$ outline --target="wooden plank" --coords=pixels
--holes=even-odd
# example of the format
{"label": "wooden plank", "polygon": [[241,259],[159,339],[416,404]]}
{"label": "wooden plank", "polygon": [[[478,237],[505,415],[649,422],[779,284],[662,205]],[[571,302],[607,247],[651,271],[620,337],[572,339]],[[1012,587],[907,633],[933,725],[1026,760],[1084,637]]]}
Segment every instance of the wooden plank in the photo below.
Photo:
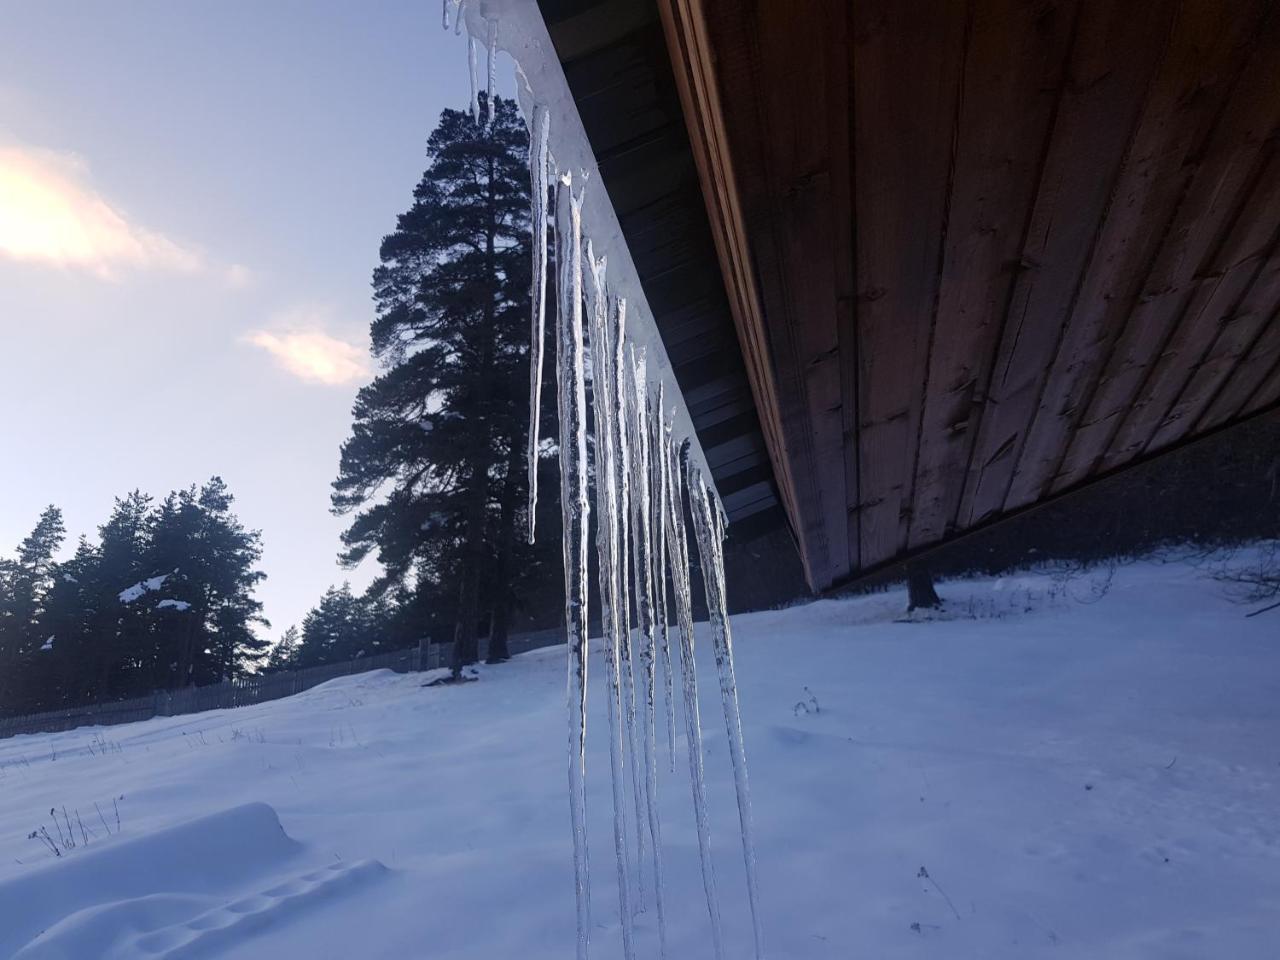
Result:
{"label": "wooden plank", "polygon": [[1276,359],[1270,370],[1263,376],[1258,388],[1246,402],[1241,412],[1240,417],[1247,417],[1275,407],[1280,401],[1280,358]]}
{"label": "wooden plank", "polygon": [[854,189],[857,302],[858,508],[861,526],[861,564],[871,566],[897,553],[905,539],[921,412],[941,249],[945,239],[946,205],[967,29],[972,15],[971,5],[930,3],[923,0],[866,0],[854,6]]}
{"label": "wooden plank", "polygon": [[1257,35],[1263,6],[1231,7],[1204,0],[1185,9],[1191,14],[1201,9],[1220,25],[1216,33],[1200,18],[1183,18],[1178,27],[1187,35],[1186,48],[1208,50],[1208,55],[1198,67],[1194,60],[1182,70],[1186,108],[1202,116],[1202,128],[1181,178],[1184,188],[1170,221],[1147,224],[1161,238],[1142,284],[1128,302],[1122,325],[1111,341],[1107,359],[1051,484],[1053,489],[1066,489],[1101,469],[1106,469],[1125,459],[1108,452],[1188,298],[1191,281],[1206,262],[1237,209],[1239,191],[1246,182],[1257,155],[1258,143],[1248,144],[1248,124],[1241,125],[1249,110],[1233,106],[1232,89],[1247,59],[1241,46]]}
{"label": "wooden plank", "polygon": [[[1157,429],[1142,449],[1147,453],[1178,441],[1193,427],[1218,385],[1224,381],[1246,344],[1251,343],[1263,320],[1280,298],[1280,276],[1275,259],[1280,246],[1280,151],[1274,151],[1245,207],[1257,212],[1238,244],[1235,238],[1226,245],[1236,251],[1221,258],[1216,277],[1203,279],[1194,299],[1204,300],[1191,330],[1185,319],[1176,350],[1185,356],[1198,351],[1193,365],[1183,373],[1183,383]],[[1212,287],[1206,296],[1204,288]]]}
{"label": "wooden plank", "polygon": [[1035,196],[1044,148],[1063,82],[1078,5],[1073,1],[1028,3],[1013,0],[982,0],[976,7],[964,72],[948,224],[923,410],[907,546],[912,549],[942,539],[956,513],[982,407],[982,391],[987,382],[1014,276],[1009,266],[1020,258],[1024,231]]}
{"label": "wooden plank", "polygon": [[[1276,356],[1280,356],[1280,253],[1275,253],[1255,283],[1250,299],[1235,320],[1224,332],[1223,351],[1218,363],[1222,372],[1220,380],[1194,425],[1195,433],[1217,428],[1236,416],[1265,377]],[[1213,376],[1215,370],[1211,367],[1206,375]],[[1260,288],[1258,299],[1251,299]]]}
{"label": "wooden plank", "polygon": [[860,501],[858,418],[858,379],[854,227],[852,95],[853,77],[851,55],[852,16],[849,3],[844,0],[824,0],[824,34],[827,50],[827,88],[830,92],[829,148],[833,161],[830,210],[834,250],[833,273],[841,402],[841,435],[844,457],[845,489],[844,511],[846,550],[846,565],[833,573],[833,579],[844,576],[861,566],[861,516],[857,506]]}
{"label": "wooden plank", "polygon": [[1206,358],[1195,371],[1181,398],[1170,416],[1182,426],[1183,434],[1202,431],[1220,425],[1227,417],[1209,416],[1219,396],[1226,394],[1224,405],[1215,409],[1235,411],[1242,405],[1251,387],[1244,387],[1238,369],[1244,362],[1280,303],[1280,243],[1277,242],[1237,309],[1223,319],[1217,339]]}
{"label": "wooden plank", "polygon": [[1138,386],[1121,403],[1118,427],[1100,464],[1108,470],[1140,454],[1154,436],[1191,369],[1211,343],[1216,329],[1212,315],[1227,313],[1256,273],[1256,262],[1231,270],[1238,261],[1263,253],[1275,231],[1277,193],[1274,168],[1267,169],[1268,141],[1277,133],[1280,116],[1280,54],[1276,44],[1279,19],[1272,17],[1232,92],[1193,177],[1177,226],[1170,236],[1174,266],[1159,275],[1162,288],[1173,288],[1139,304],[1120,342],[1130,343],[1129,332],[1138,331],[1134,350],[1123,365],[1124,375]]}
{"label": "wooden plank", "polygon": [[956,518],[956,526],[971,526],[1002,509],[1025,433],[1039,405],[1041,389],[1101,225],[1150,80],[1162,52],[1168,4],[1131,5],[1088,0],[1080,12],[1070,66],[1043,163],[1038,192],[1026,233],[990,381],[983,392],[984,408]]}
{"label": "wooden plank", "polygon": [[832,134],[848,116],[841,108],[848,91],[834,92],[828,88],[830,46],[813,40],[829,33],[831,4],[798,9],[776,4],[760,4],[753,11],[754,40],[761,74],[770,80],[757,105],[763,119],[769,204],[778,242],[778,263],[786,304],[786,313],[768,313],[771,336],[782,324],[794,332],[805,405],[805,428],[809,431],[818,496],[816,506],[828,548],[827,567],[816,575],[815,589],[848,573],[850,561],[848,531],[839,317],[836,297],[842,259],[851,253],[836,246],[840,233],[835,222],[840,178],[847,177],[848,161]]}
{"label": "wooden plank", "polygon": [[[819,474],[815,441],[805,422],[811,401],[802,371],[816,351],[830,351],[837,341],[832,330],[825,339],[790,322],[792,306],[784,292],[785,274],[767,200],[769,188],[762,156],[765,121],[758,112],[757,66],[752,26],[739,10],[706,9],[700,0],[660,0],[659,8],[733,318],[780,491],[811,587],[829,583],[847,556],[847,544],[830,543],[821,487],[832,478]],[[737,143],[732,157],[726,115],[731,110]],[[806,102],[812,89],[797,94]],[[836,486],[842,500],[843,477]],[[793,27],[803,28],[803,17]]]}
{"label": "wooden plank", "polygon": [[1064,457],[1070,436],[1084,411],[1106,359],[1109,343],[1121,328],[1132,298],[1136,296],[1162,233],[1153,225],[1167,222],[1176,207],[1184,177],[1181,173],[1203,122],[1204,111],[1213,105],[1203,97],[1193,96],[1208,65],[1225,63],[1230,57],[1230,46],[1207,47],[1203,37],[1222,36],[1225,31],[1212,10],[1202,4],[1183,7],[1176,22],[1171,21],[1168,45],[1149,91],[1132,141],[1126,154],[1102,229],[1051,366],[1031,426],[1027,432],[1004,506],[1011,510],[1039,499],[1048,489]]}

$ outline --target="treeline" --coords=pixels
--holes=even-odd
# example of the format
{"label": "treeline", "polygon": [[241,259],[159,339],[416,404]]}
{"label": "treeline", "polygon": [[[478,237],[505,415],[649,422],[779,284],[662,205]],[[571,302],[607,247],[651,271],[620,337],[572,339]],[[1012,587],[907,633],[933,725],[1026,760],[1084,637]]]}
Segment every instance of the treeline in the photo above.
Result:
{"label": "treeline", "polygon": [[416,645],[423,636],[416,612],[384,595],[354,593],[345,582],[341,587],[329,587],[316,606],[306,614],[301,627],[291,626],[271,649],[262,666],[264,673],[347,661]]}
{"label": "treeline", "polygon": [[175,491],[158,502],[138,490],[118,499],[95,540],[81,536],[73,554],[63,562],[55,559],[67,537],[60,509],[50,505],[11,558],[0,557],[0,711],[13,714],[55,709],[62,706],[139,696],[158,690],[211,683],[241,675],[261,658],[267,645],[254,628],[268,626],[253,590],[265,575],[256,568],[261,554],[260,533],[245,529],[232,511],[233,498],[224,481],[215,476],[202,486]]}

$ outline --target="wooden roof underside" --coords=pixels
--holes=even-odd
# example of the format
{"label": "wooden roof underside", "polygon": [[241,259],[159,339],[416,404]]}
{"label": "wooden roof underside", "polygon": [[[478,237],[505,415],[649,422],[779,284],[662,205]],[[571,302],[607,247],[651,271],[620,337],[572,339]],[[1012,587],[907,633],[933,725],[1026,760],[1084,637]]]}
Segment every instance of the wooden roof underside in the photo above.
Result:
{"label": "wooden roof underside", "polygon": [[785,524],[769,459],[720,272],[718,260],[655,0],[540,0],[540,6],[634,263],[734,531],[750,535]]}
{"label": "wooden roof underside", "polygon": [[[1221,428],[1276,408],[1280,393],[1280,4],[1258,0],[1091,0],[815,0],[809,3],[656,0],[701,196],[722,303],[714,363],[734,365],[753,405],[757,471],[768,467],[815,590],[927,548]],[[618,23],[619,11],[648,9],[640,0],[576,3],[576,23]],[[740,350],[735,360],[724,356],[725,311]],[[705,241],[690,269],[708,269]]]}

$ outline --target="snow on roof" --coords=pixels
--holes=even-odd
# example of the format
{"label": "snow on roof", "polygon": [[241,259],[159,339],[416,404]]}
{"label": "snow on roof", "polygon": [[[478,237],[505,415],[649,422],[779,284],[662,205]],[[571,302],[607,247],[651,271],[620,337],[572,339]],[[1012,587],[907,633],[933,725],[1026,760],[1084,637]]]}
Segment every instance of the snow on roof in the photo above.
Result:
{"label": "snow on roof", "polygon": [[156,609],[164,609],[168,608],[183,612],[189,610],[191,605],[189,602],[173,599],[166,599],[159,601],[156,605]]}

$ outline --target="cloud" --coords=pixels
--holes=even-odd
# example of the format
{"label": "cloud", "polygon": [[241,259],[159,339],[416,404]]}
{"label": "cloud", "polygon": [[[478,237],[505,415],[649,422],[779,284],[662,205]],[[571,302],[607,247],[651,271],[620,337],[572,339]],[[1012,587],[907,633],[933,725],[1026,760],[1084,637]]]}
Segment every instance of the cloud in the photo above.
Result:
{"label": "cloud", "polygon": [[227,285],[233,289],[244,289],[252,285],[256,278],[253,272],[246,266],[237,263],[229,266],[224,272],[224,277]]}
{"label": "cloud", "polygon": [[277,331],[265,330],[252,331],[244,337],[245,342],[267,351],[280,367],[304,381],[332,386],[342,385],[366,379],[372,370],[369,356],[363,347],[327,333],[322,328],[327,318],[327,310],[291,310],[277,319]]}
{"label": "cloud", "polygon": [[118,279],[122,270],[155,270],[195,274],[207,268],[201,255],[160,234],[132,222],[91,187],[86,164],[73,155],[15,145],[0,145],[0,257],[84,271],[106,280]]}

